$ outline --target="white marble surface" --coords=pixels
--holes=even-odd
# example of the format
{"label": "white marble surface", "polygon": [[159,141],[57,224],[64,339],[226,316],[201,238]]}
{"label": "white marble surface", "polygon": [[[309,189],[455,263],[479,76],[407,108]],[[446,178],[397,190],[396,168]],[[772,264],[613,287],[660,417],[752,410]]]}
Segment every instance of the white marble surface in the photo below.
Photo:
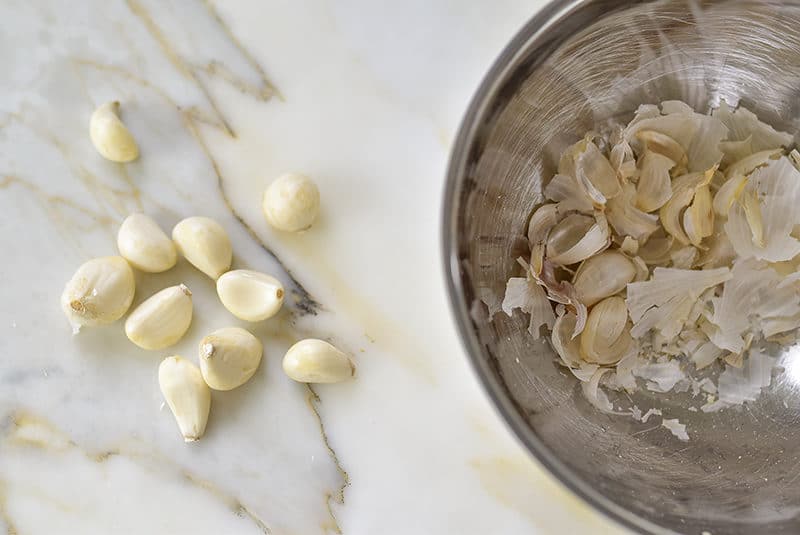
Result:
{"label": "white marble surface", "polygon": [[[69,533],[475,534],[496,533],[615,533],[619,530],[578,501],[528,458],[494,413],[466,362],[447,309],[439,258],[439,206],[448,149],[468,99],[488,65],[517,28],[541,5],[541,1],[435,0],[373,2],[366,0],[229,0],[206,3],[189,0],[15,1],[0,5],[0,244],[3,250],[0,320],[0,516],[8,534]],[[265,343],[266,357],[254,380],[233,392],[215,393],[207,435],[197,444],[184,445],[157,388],[156,371],[160,358],[172,352],[196,359],[196,343],[206,331],[238,323],[218,304],[211,281],[186,265],[158,276],[138,277],[137,302],[164,286],[184,282],[195,292],[195,322],[175,351],[145,352],[126,341],[120,324],[85,331],[74,337],[57,304],[62,287],[77,266],[90,257],[115,253],[115,230],[127,213],[144,209],[168,229],[184,216],[200,214],[217,218],[233,236],[236,266],[262,270],[278,275],[293,292],[284,313],[253,328]],[[324,206],[321,222],[309,232],[295,236],[270,231],[260,213],[260,195],[268,180],[289,169],[309,173],[320,185]],[[310,390],[285,378],[279,358],[292,341],[308,335],[327,338],[353,354],[360,370],[356,381]],[[87,119],[95,106],[112,98],[123,102],[123,116],[140,143],[142,156],[135,164],[110,164],[93,151],[88,138]]]}

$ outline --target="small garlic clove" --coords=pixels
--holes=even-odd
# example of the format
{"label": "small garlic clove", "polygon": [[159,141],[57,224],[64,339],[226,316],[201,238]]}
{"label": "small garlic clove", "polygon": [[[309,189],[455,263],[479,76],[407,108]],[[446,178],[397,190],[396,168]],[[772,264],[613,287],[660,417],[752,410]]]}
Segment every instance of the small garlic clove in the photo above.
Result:
{"label": "small garlic clove", "polygon": [[152,273],[159,273],[170,269],[175,265],[177,258],[176,248],[173,242],[152,218],[144,214],[136,213],[129,216],[124,220],[118,232],[117,245],[121,255],[134,267],[142,271]]}
{"label": "small garlic clove", "polygon": [[318,215],[320,204],[320,195],[316,184],[307,176],[296,173],[290,173],[281,176],[271,183],[264,192],[262,207],[265,217],[270,225],[279,230],[290,232],[295,232],[305,230],[312,226]]}
{"label": "small garlic clove", "polygon": [[633,263],[624,255],[615,251],[606,251],[584,261],[577,271],[573,280],[573,285],[580,301],[589,307],[601,300],[616,294],[625,289],[626,285],[633,280],[637,272]]}
{"label": "small garlic clove", "polygon": [[125,323],[125,332],[129,339],[139,347],[150,350],[161,349],[171,346],[178,342],[186,332],[191,324],[193,312],[191,293],[185,285],[181,284],[161,290],[143,302],[130,314]]}
{"label": "small garlic clove", "polygon": [[180,431],[186,442],[192,442],[197,440],[204,434],[210,410],[211,398],[210,389],[203,379],[200,371],[194,364],[180,356],[171,356],[164,359],[159,366],[158,377],[160,389],[178,424]]}
{"label": "small garlic clove", "polygon": [[275,315],[281,308],[285,293],[282,284],[274,277],[255,271],[242,269],[229,271],[218,278],[216,285],[218,295],[225,308],[238,318],[247,321],[255,322],[267,319]]}
{"label": "small garlic clove", "polygon": [[597,213],[594,218],[579,214],[573,214],[565,218],[557,225],[551,231],[547,241],[546,256],[552,263],[565,266],[575,264],[590,257],[607,248],[610,243],[610,235],[607,221],[603,213]]}
{"label": "small garlic clove", "polygon": [[282,364],[284,372],[293,380],[306,383],[334,383],[343,381],[355,375],[355,366],[348,356],[327,342],[315,339],[306,339],[298,342],[289,349],[284,357]]}
{"label": "small garlic clove", "polygon": [[262,344],[256,337],[246,330],[238,327],[230,327],[220,329],[203,338],[199,345],[200,368],[203,378],[211,389],[225,391],[233,389],[245,383],[253,376],[261,361],[263,352]]}
{"label": "small garlic clove", "polygon": [[93,113],[90,119],[90,138],[97,151],[105,158],[112,161],[121,163],[130,162],[138,158],[139,151],[137,144],[131,133],[118,116],[119,108],[119,102],[114,101],[99,106]]}
{"label": "small garlic clove", "polygon": [[74,332],[78,332],[81,326],[91,326],[111,323],[121,318],[131,305],[135,291],[135,283],[133,271],[125,259],[119,256],[109,256],[90,260],[81,265],[66,285],[61,297],[62,309],[73,327]]}
{"label": "small garlic clove", "polygon": [[588,362],[604,365],[612,364],[620,360],[633,342],[630,332],[631,326],[625,300],[618,296],[614,296],[605,299],[596,304],[589,313],[586,326],[580,337],[581,357]]}
{"label": "small garlic clove", "polygon": [[178,250],[191,264],[214,280],[230,269],[232,258],[232,246],[229,238],[223,227],[211,218],[196,216],[181,220],[174,228],[172,232],[172,238],[176,245]]}

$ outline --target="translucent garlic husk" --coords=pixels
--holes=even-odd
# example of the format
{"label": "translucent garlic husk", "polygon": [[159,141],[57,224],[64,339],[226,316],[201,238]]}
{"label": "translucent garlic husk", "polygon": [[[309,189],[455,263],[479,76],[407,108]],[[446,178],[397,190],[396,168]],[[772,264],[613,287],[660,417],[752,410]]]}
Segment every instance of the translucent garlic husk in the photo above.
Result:
{"label": "translucent garlic husk", "polygon": [[605,298],[616,294],[625,289],[626,285],[634,279],[637,273],[636,268],[630,259],[623,254],[615,251],[606,251],[584,261],[577,271],[573,280],[573,285],[580,301],[589,307]]}
{"label": "translucent garlic husk", "polygon": [[558,204],[544,204],[534,211],[529,223],[527,236],[530,244],[542,243],[546,241],[550,230],[560,221],[561,217]]}
{"label": "translucent garlic husk", "polygon": [[734,175],[727,179],[725,183],[718,189],[713,200],[713,208],[716,214],[722,217],[727,217],[734,202],[738,199],[748,182],[748,177],[744,175]]}
{"label": "translucent garlic husk", "polygon": [[668,202],[672,195],[672,189],[670,171],[675,165],[674,161],[664,155],[647,151],[640,159],[640,174],[637,186],[636,206],[645,212],[653,212]]}
{"label": "translucent garlic husk", "polygon": [[625,300],[620,297],[614,296],[605,299],[596,304],[589,313],[586,326],[580,337],[581,357],[588,362],[604,365],[613,364],[620,360],[628,350],[633,342],[630,332],[631,326],[628,316]]}
{"label": "translucent garlic husk", "polygon": [[749,175],[757,168],[767,164],[772,159],[784,152],[782,148],[759,151],[744,158],[731,165],[726,169],[725,174],[727,178],[742,175]]}
{"label": "translucent garlic husk", "polygon": [[696,191],[700,188],[708,185],[717,169],[714,168],[702,173],[693,173],[677,178],[673,183],[673,194],[671,198],[660,210],[659,215],[665,231],[681,243],[686,246],[692,242],[683,229],[681,213],[693,201]]}
{"label": "translucent garlic husk", "polygon": [[711,194],[709,186],[705,185],[696,190],[692,204],[685,210],[683,218],[683,228],[690,242],[695,246],[699,246],[703,238],[710,236],[714,230],[714,213]]}
{"label": "translucent garlic husk", "polygon": [[642,130],[636,133],[636,138],[643,143],[647,151],[659,154],[665,156],[680,168],[686,169],[688,162],[685,150],[679,143],[669,136],[653,130]]}
{"label": "translucent garlic husk", "polygon": [[592,200],[599,204],[604,204],[606,200],[614,197],[622,191],[616,172],[609,161],[592,141],[587,141],[584,150],[575,157],[575,170],[579,183],[585,187]]}
{"label": "translucent garlic husk", "polygon": [[553,327],[551,335],[551,342],[553,347],[564,365],[568,367],[579,367],[582,361],[580,353],[580,339],[573,336],[576,327],[577,319],[576,315],[570,312],[567,312],[558,316]]}

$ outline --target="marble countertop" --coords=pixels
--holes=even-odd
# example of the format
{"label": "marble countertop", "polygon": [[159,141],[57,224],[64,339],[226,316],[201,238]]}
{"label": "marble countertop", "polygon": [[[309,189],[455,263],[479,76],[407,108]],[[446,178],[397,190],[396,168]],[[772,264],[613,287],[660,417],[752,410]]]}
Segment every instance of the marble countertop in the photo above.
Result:
{"label": "marble countertop", "polygon": [[[494,412],[467,363],[448,312],[439,256],[439,205],[448,150],[469,97],[500,48],[543,2],[519,0],[412,0],[407,2],[247,0],[117,0],[84,2],[6,1],[0,8],[0,243],[3,249],[0,326],[0,520],[9,534],[96,533],[357,534],[622,533],[560,486],[526,455]],[[185,445],[156,385],[157,364],[168,353],[196,358],[198,339],[215,328],[239,324],[219,305],[211,281],[184,263],[164,274],[137,278],[137,302],[163,287],[183,282],[194,291],[195,319],[187,336],[171,351],[147,352],[128,343],[120,323],[73,335],[57,304],[64,283],[84,260],[116,253],[115,232],[123,217],[144,210],[167,228],[190,214],[217,218],[233,237],[236,266],[266,271],[282,279],[290,295],[283,313],[252,328],[265,344],[265,358],[254,379],[234,392],[215,392],[206,437]],[[300,236],[277,233],[267,227],[260,210],[260,195],[269,180],[286,171],[306,172],[319,183],[324,207],[318,226]],[[327,338],[354,356],[359,372],[355,382],[310,388],[286,379],[279,359],[293,340],[307,336]],[[88,116],[99,103],[121,100],[124,118],[140,144],[141,159],[125,166],[104,161],[88,141]]]}

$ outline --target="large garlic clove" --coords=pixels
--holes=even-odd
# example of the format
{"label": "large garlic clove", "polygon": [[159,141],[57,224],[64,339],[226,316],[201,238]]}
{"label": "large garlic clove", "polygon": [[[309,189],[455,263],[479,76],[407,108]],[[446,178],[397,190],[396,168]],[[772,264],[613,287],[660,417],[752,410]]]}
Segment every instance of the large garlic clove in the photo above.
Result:
{"label": "large garlic clove", "polygon": [[171,356],[164,359],[159,366],[158,377],[160,389],[178,424],[180,431],[186,442],[192,442],[197,440],[204,434],[210,410],[211,398],[210,389],[203,379],[200,371],[194,364],[179,356]]}
{"label": "large garlic clove", "polygon": [[204,380],[212,389],[225,391],[233,389],[245,383],[253,376],[261,361],[263,350],[262,344],[256,337],[246,330],[238,327],[230,327],[220,329],[203,338],[199,345],[200,369]]}
{"label": "large garlic clove", "polygon": [[118,232],[117,245],[121,255],[134,267],[142,271],[153,273],[159,273],[170,269],[175,265],[177,258],[176,248],[173,242],[152,218],[144,214],[136,213],[129,216],[124,220]]}
{"label": "large garlic clove", "polygon": [[641,130],[637,132],[635,137],[643,143],[647,151],[665,156],[680,168],[686,169],[688,165],[688,161],[686,153],[683,147],[671,137],[663,133],[652,130]]}
{"label": "large garlic clove", "polygon": [[186,332],[191,324],[193,312],[191,293],[185,285],[181,284],[161,290],[143,302],[130,314],[125,323],[125,332],[129,339],[139,347],[150,350],[161,349],[171,346],[178,342]]}
{"label": "large garlic clove", "polygon": [[607,297],[614,295],[625,289],[626,285],[633,280],[637,273],[636,268],[626,256],[616,251],[606,251],[584,261],[577,271],[573,280],[573,285],[580,301],[588,307]]}
{"label": "large garlic clove", "polygon": [[583,359],[589,362],[604,365],[612,364],[620,360],[629,349],[633,341],[630,332],[631,327],[625,302],[622,298],[615,296],[604,299],[596,304],[589,313],[586,326],[581,335],[580,341],[581,353]]}
{"label": "large garlic clove", "polygon": [[210,277],[215,280],[230,268],[232,260],[232,246],[228,236],[223,227],[211,218],[196,216],[181,220],[174,228],[172,232],[172,238],[181,254],[195,267]]}
{"label": "large garlic clove", "polygon": [[135,283],[133,271],[125,259],[119,256],[109,256],[90,260],[81,265],[66,285],[61,297],[61,306],[76,333],[83,326],[91,326],[111,323],[122,317],[131,305],[135,291]]}
{"label": "large garlic clove", "polygon": [[118,116],[119,108],[119,102],[114,101],[101,105],[94,111],[90,119],[90,138],[97,151],[106,159],[116,162],[130,162],[139,157],[139,150],[135,140],[130,132]]}
{"label": "large garlic clove", "polygon": [[653,152],[646,152],[640,161],[640,175],[637,187],[636,206],[645,212],[652,212],[658,209],[668,201],[672,195],[670,171],[675,165],[674,161],[664,155]]}
{"label": "large garlic clove", "polygon": [[305,339],[294,344],[287,352],[282,362],[282,367],[287,376],[296,381],[307,383],[334,383],[343,381],[355,375],[355,366],[348,356],[327,342],[315,339]]}
{"label": "large garlic clove", "polygon": [[683,227],[685,232],[691,243],[695,246],[699,246],[703,238],[710,236],[714,230],[714,214],[712,198],[709,186],[705,185],[696,190],[692,204],[685,210],[683,218]]}
{"label": "large garlic clove", "polygon": [[284,297],[284,289],[280,281],[268,275],[253,270],[233,270],[224,274],[218,279],[216,284],[218,296],[225,308],[238,318],[247,321],[255,322],[270,318],[280,310]]}
{"label": "large garlic clove", "polygon": [[659,215],[665,231],[671,235],[683,245],[687,245],[692,242],[683,230],[681,212],[693,201],[696,191],[700,188],[708,185],[716,171],[715,167],[705,172],[688,174],[677,178],[673,184],[673,196],[660,210]]}
{"label": "large garlic clove", "polygon": [[592,256],[606,248],[610,242],[610,235],[607,221],[602,213],[598,213],[594,218],[579,214],[573,214],[568,216],[552,229],[548,238],[546,248],[546,256],[552,263],[560,265],[572,265]]}
{"label": "large garlic clove", "polygon": [[318,215],[320,204],[320,195],[316,184],[307,176],[296,173],[290,173],[281,176],[271,183],[265,191],[262,204],[263,213],[269,224],[277,229],[289,232],[295,232],[305,230],[312,226]]}

